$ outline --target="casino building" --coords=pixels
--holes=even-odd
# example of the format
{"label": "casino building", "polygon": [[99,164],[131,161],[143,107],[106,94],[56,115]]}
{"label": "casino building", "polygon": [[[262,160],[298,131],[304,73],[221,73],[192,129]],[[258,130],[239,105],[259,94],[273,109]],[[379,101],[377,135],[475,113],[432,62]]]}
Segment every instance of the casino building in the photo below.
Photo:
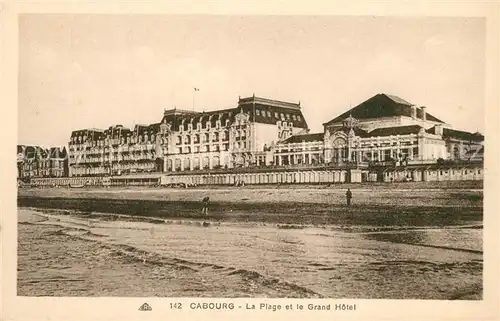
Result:
{"label": "casino building", "polygon": [[484,137],[478,133],[472,133],[451,129],[450,125],[428,113],[424,106],[416,106],[398,97],[384,94],[379,94],[323,124],[324,129],[323,133],[311,133],[296,135],[279,142],[273,149],[276,163],[280,165],[311,164],[322,162],[329,164],[365,163],[374,164],[380,164],[392,162],[408,164],[419,164],[437,162],[438,159],[461,160],[482,159]]}

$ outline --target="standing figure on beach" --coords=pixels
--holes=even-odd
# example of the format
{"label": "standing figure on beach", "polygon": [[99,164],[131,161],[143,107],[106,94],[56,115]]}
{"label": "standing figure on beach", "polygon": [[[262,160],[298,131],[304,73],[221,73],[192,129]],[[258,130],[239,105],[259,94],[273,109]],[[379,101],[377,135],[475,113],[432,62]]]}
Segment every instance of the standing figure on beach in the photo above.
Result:
{"label": "standing figure on beach", "polygon": [[351,205],[352,193],[348,187],[347,193],[346,191],[346,196],[347,206],[350,206]]}
{"label": "standing figure on beach", "polygon": [[208,204],[210,199],[207,195],[206,197],[204,197],[202,201],[203,205],[202,214],[208,215]]}

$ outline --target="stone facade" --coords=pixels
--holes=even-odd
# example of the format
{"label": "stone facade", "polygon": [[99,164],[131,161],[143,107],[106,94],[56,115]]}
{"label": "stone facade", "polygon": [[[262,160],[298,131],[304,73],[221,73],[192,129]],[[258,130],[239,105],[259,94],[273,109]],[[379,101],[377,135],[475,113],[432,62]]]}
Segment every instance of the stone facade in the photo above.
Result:
{"label": "stone facade", "polygon": [[203,112],[196,112],[178,109],[166,110],[161,121],[151,125],[137,126],[132,130],[119,125],[111,127],[107,130],[88,129],[73,132],[69,144],[71,176],[83,176],[118,175],[148,172],[177,172],[224,168],[237,168],[269,165],[273,160],[270,150],[271,146],[282,140],[307,129],[307,124],[301,112],[299,104],[254,97],[240,99],[236,108]]}
{"label": "stone facade", "polygon": [[[158,123],[147,125],[137,125],[131,129],[118,124],[107,129],[87,129],[72,131],[69,143],[69,177],[123,177],[117,181],[135,182],[133,177],[147,176],[144,180],[138,179],[137,184],[152,182],[147,175],[165,174],[170,175],[193,175],[198,183],[207,171],[219,175],[257,169],[281,171],[295,168],[314,171],[317,166],[328,167],[328,171],[341,171],[349,169],[345,177],[352,181],[385,180],[388,174],[380,174],[378,169],[353,174],[352,169],[421,165],[438,164],[443,161],[464,162],[482,162],[484,153],[482,134],[455,130],[448,124],[428,113],[426,107],[414,105],[398,97],[384,94],[379,94],[323,124],[323,133],[310,133],[299,104],[256,97],[240,98],[236,107],[203,112],[176,109],[166,110]],[[53,168],[47,172],[47,166],[33,165],[32,156],[22,162],[21,176],[36,177],[62,174]],[[225,177],[220,181],[228,182],[232,179]],[[269,175],[257,179],[265,181]],[[33,155],[43,153],[36,149]],[[334,182],[342,179],[332,178]]]}
{"label": "stone facade", "polygon": [[57,147],[45,148],[38,146],[17,145],[17,175],[18,179],[25,179],[47,177],[64,177],[68,176],[68,155],[65,147]]}

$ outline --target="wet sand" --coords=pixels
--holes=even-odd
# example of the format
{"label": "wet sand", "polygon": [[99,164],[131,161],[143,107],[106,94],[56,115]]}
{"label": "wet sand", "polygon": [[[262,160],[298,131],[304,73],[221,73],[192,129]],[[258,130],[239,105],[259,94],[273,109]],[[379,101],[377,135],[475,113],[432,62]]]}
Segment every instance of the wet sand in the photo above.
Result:
{"label": "wet sand", "polygon": [[[18,197],[19,219],[18,294],[28,296],[152,296],[185,297],[296,297],[418,299],[481,299],[483,259],[482,250],[482,190],[478,182],[446,183],[435,184],[385,185],[379,188],[360,185],[353,189],[354,203],[351,207],[344,206],[344,186],[287,188],[283,187],[191,189],[139,188],[85,189],[20,189]],[[211,198],[209,215],[201,215],[201,199],[207,195]]]}
{"label": "wet sand", "polygon": [[[33,189],[19,189],[18,206],[25,207],[77,210],[88,213],[113,213],[165,219],[201,219],[232,222],[259,222],[289,224],[332,225],[332,224],[349,226],[362,225],[385,226],[432,226],[465,225],[471,222],[482,221],[482,190],[469,187],[477,187],[478,182],[467,182],[464,186],[453,183],[449,188],[437,189],[403,189],[388,184],[385,189],[370,189],[362,185],[353,190],[353,204],[350,208],[345,205],[345,189],[320,187],[314,188],[252,188],[184,189],[152,188],[68,189],[63,188]],[[206,196],[210,196],[209,216],[201,215],[201,199]]]}
{"label": "wet sand", "polygon": [[27,296],[153,296],[176,297],[296,297],[422,299],[482,299],[482,237],[481,220],[468,220],[468,226],[459,226],[455,223],[445,227],[385,226],[329,226],[317,227],[295,226],[283,227],[280,223],[211,221],[205,227],[200,220],[161,220],[95,213],[91,216],[85,213],[59,210],[40,212],[20,208],[19,213],[18,295]]}

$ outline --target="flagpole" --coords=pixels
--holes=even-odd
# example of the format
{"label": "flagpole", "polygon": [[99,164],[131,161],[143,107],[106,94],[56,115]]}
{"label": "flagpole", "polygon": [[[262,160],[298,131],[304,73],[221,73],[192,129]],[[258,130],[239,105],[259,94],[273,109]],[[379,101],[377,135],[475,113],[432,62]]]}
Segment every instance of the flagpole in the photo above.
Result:
{"label": "flagpole", "polygon": [[195,95],[198,90],[199,92],[199,88],[195,87],[193,89],[192,105],[192,111],[196,110],[195,109]]}

